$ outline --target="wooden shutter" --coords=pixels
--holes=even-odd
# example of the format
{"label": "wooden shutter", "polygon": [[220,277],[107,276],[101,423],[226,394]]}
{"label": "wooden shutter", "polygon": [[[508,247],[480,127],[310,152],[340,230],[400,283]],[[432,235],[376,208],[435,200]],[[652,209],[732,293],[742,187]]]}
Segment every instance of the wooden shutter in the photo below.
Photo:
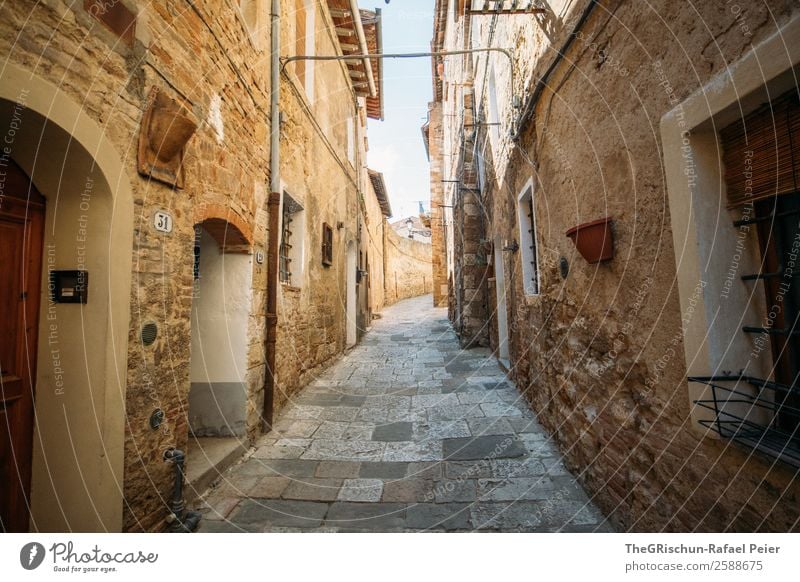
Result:
{"label": "wooden shutter", "polygon": [[793,90],[741,119],[720,130],[729,209],[749,202],[796,191],[800,182],[800,105],[796,91]]}
{"label": "wooden shutter", "polygon": [[326,266],[331,266],[333,263],[333,229],[327,223],[323,223],[322,232],[322,264]]}

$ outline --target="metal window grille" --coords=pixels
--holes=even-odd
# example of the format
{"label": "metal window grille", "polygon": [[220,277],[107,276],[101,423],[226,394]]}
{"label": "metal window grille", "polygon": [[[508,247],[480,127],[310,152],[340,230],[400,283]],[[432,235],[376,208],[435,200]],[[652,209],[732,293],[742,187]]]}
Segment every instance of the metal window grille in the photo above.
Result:
{"label": "metal window grille", "polygon": [[763,258],[762,273],[741,275],[742,281],[761,284],[765,293],[767,308],[779,304],[778,316],[763,326],[746,325],[741,328],[744,333],[768,339],[772,351],[774,381],[745,375],[694,377],[688,380],[710,385],[711,399],[697,400],[696,404],[714,412],[714,420],[700,422],[724,437],[771,455],[796,466],[800,466],[800,268],[795,266],[800,238],[800,191],[755,202],[754,213],[734,222],[735,227],[756,226]]}
{"label": "metal window grille", "polygon": [[201,231],[200,227],[195,227],[195,236],[193,254],[194,258],[193,265],[193,279],[197,282],[200,278],[200,261],[201,245],[200,247],[201,239]]}
{"label": "metal window grille", "polygon": [[279,253],[279,276],[282,283],[291,284],[291,264],[292,260],[290,257],[292,246],[291,242],[292,232],[291,226],[292,222],[292,210],[288,200],[284,200],[282,215],[282,229]]}
{"label": "metal window grille", "polygon": [[710,399],[695,400],[696,405],[714,412],[714,420],[701,420],[700,423],[723,437],[781,460],[800,468],[800,439],[798,433],[798,424],[800,420],[800,409],[796,404],[800,395],[796,385],[787,385],[745,375],[729,376],[690,377],[689,381],[705,384],[710,387]]}
{"label": "metal window grille", "polygon": [[530,237],[531,261],[531,287],[534,294],[539,294],[538,267],[538,256],[536,238],[534,213],[533,200],[532,194],[527,200],[527,208],[530,226],[529,233]]}

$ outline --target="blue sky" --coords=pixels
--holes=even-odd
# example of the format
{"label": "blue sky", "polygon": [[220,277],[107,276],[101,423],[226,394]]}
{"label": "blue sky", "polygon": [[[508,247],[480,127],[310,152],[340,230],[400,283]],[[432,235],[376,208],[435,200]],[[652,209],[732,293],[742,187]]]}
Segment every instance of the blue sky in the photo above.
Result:
{"label": "blue sky", "polygon": [[[430,58],[413,59],[384,59],[384,122],[370,120],[368,128],[369,150],[367,155],[369,167],[383,173],[393,212],[393,221],[418,212],[418,200],[424,200],[427,209],[430,195],[429,170],[420,128],[426,120],[428,102],[432,99]],[[383,24],[383,48],[385,52],[429,52],[432,33],[434,0],[393,0],[387,5],[381,0],[361,1],[360,7],[370,9],[377,7],[382,8]]]}

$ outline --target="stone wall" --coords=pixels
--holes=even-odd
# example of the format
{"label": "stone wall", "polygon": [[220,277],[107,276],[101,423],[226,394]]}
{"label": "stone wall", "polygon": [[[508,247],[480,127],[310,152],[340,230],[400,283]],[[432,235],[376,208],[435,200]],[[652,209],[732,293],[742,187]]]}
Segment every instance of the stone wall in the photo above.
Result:
{"label": "stone wall", "polygon": [[448,227],[444,205],[444,189],[441,152],[442,144],[442,107],[440,102],[431,102],[429,106],[429,118],[427,130],[428,149],[430,164],[431,223],[432,265],[433,287],[433,301],[435,306],[443,307],[448,305],[448,286],[447,263],[445,253],[445,234]]}
{"label": "stone wall", "polygon": [[[268,237],[266,199],[269,180],[269,1],[246,2],[246,13],[240,12],[238,2],[204,0],[145,3],[123,0],[84,7],[84,2],[48,1],[4,3],[0,11],[0,50],[8,61],[58,86],[60,90],[96,123],[113,145],[133,194],[133,213],[127,217],[133,236],[131,293],[110,298],[130,308],[127,366],[112,372],[125,394],[125,412],[117,424],[124,433],[124,474],[116,475],[116,487],[124,487],[123,518],[109,527],[135,531],[162,529],[174,480],[173,466],[162,457],[168,448],[187,449],[191,363],[199,355],[191,351],[192,306],[198,287],[195,277],[195,226],[201,225],[216,238],[233,238],[236,245],[218,239],[221,252],[248,253],[252,271],[249,302],[237,328],[228,330],[246,350],[244,369],[237,378],[246,388],[243,426],[236,429],[246,444],[259,432],[263,401],[266,288],[265,256]],[[281,106],[283,115],[281,176],[285,190],[302,203],[304,215],[302,274],[292,285],[281,285],[278,302],[279,318],[275,411],[279,411],[291,394],[344,350],[345,247],[358,237],[357,213],[364,152],[365,116],[357,113],[358,104],[344,63],[320,63],[303,67],[315,73],[296,78],[296,67],[288,67],[281,80]],[[198,128],[184,149],[182,189],[139,175],[137,159],[140,125],[154,86],[187,109]],[[308,32],[318,54],[337,54],[336,38],[325,2],[306,2],[315,9],[314,30]],[[282,54],[291,54],[298,45],[295,7],[283,2]],[[322,222],[334,225],[334,264],[321,265]],[[166,210],[174,221],[169,234],[154,229],[154,213]],[[147,323],[157,325],[156,341],[144,343],[140,334]],[[162,409],[164,422],[154,430],[150,425],[151,415]],[[109,10],[117,17],[130,19],[131,27],[121,31]],[[71,530],[70,524],[51,522],[42,526],[54,530]],[[91,279],[100,286],[108,274],[95,272]],[[303,86],[311,79],[313,91]]]}
{"label": "stone wall", "polygon": [[[83,2],[42,1],[5,3],[2,9],[0,50],[13,62],[44,78],[53,80],[103,128],[124,165],[135,197],[131,227],[134,233],[132,295],[111,300],[130,302],[130,331],[127,370],[117,370],[126,388],[124,493],[125,499],[124,529],[146,530],[160,527],[167,512],[166,501],[173,485],[173,468],[162,457],[168,447],[186,448],[189,380],[194,231],[199,209],[211,204],[231,214],[248,227],[249,243],[264,249],[266,219],[263,209],[268,153],[268,68],[262,64],[267,40],[261,32],[252,37],[243,16],[231,5],[205,1],[143,4],[126,1],[118,3],[135,21],[135,32],[120,37],[86,10]],[[139,129],[149,92],[155,86],[187,108],[198,122],[198,129],[186,148],[184,160],[185,185],[180,190],[138,175],[136,157]],[[263,359],[259,353],[263,343],[264,277],[259,268],[254,268],[250,325],[239,332],[247,335],[249,347],[247,378],[253,414],[258,409],[258,392],[263,383]],[[175,219],[172,232],[166,235],[153,229],[153,214],[164,209]],[[153,322],[159,327],[155,343],[145,346],[139,337],[143,324]],[[155,431],[148,421],[156,408],[164,410],[164,423]],[[256,414],[249,415],[249,424],[252,431]]]}
{"label": "stone wall", "polygon": [[[360,176],[357,171],[364,157],[362,140],[354,140],[354,156],[348,157],[347,119],[358,120],[357,106],[344,62],[307,62],[302,66],[303,78],[297,78],[295,67],[288,67],[282,80],[281,108],[284,126],[281,139],[281,180],[284,191],[303,206],[303,231],[294,233],[295,241],[303,240],[301,275],[292,277],[291,284],[281,284],[278,301],[277,374],[274,408],[276,414],[298,389],[314,377],[315,371],[331,362],[345,347],[346,270],[345,265],[347,243],[358,239],[358,197]],[[314,19],[316,54],[335,54],[338,50],[329,13],[314,2],[316,13]],[[290,52],[294,52],[297,20],[294,7],[285,2],[283,8],[282,44]],[[333,265],[322,265],[322,226],[324,222],[333,228]],[[306,81],[313,81],[313,88],[304,86]]]}
{"label": "stone wall", "polygon": [[[675,285],[676,270],[658,125],[663,114],[797,14],[797,3],[782,0],[760,4],[706,3],[690,15],[681,3],[663,1],[652,4],[605,1],[594,9],[542,94],[518,144],[511,142],[512,94],[526,98],[569,34],[586,3],[551,2],[549,14],[534,18],[482,18],[474,20],[473,46],[515,46],[515,81],[512,89],[505,57],[474,57],[474,78],[464,78],[463,62],[447,63],[444,84],[454,91],[459,83],[472,82],[486,121],[502,123],[498,132],[484,140],[485,159],[491,166],[483,190],[489,221],[485,239],[520,241],[515,203],[525,184],[533,177],[541,282],[540,295],[525,295],[519,253],[502,253],[506,274],[512,374],[594,499],[620,528],[633,530],[784,531],[798,526],[800,490],[793,468],[708,436],[693,424],[683,356],[681,320],[692,315],[681,312]],[[564,233],[572,226],[609,215],[613,217],[616,259],[599,265],[587,264]],[[461,49],[464,18],[448,22],[447,47]],[[562,257],[568,262],[568,275],[563,279],[558,265]],[[458,132],[455,124],[445,128],[445,143]]]}
{"label": "stone wall", "polygon": [[374,189],[370,180],[365,197],[366,221],[365,231],[362,235],[362,247],[366,253],[367,269],[368,273],[366,283],[368,291],[368,300],[369,310],[371,315],[380,313],[383,309],[385,302],[385,281],[384,230],[391,230],[388,224],[377,199]]}
{"label": "stone wall", "polygon": [[432,292],[431,245],[398,235],[393,229],[386,227],[385,232],[384,246],[385,258],[385,304],[390,305],[402,299],[418,296]]}

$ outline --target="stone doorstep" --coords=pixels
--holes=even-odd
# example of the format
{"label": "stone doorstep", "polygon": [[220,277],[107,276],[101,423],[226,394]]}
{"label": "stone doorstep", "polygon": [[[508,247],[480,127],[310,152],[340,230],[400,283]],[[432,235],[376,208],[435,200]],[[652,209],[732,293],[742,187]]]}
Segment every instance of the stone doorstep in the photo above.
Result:
{"label": "stone doorstep", "polygon": [[186,504],[194,502],[220,478],[226,470],[235,464],[247,453],[248,449],[239,437],[221,438],[194,438],[190,437],[187,449],[186,478],[186,485],[184,495]]}

